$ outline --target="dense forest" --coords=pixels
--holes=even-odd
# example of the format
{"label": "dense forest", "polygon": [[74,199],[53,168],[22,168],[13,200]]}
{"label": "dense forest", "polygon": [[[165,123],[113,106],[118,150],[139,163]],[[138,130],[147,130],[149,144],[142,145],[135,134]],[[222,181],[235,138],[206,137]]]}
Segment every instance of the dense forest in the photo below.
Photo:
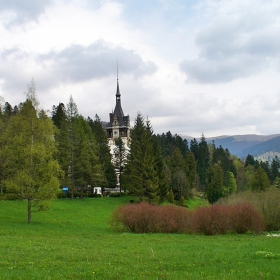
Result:
{"label": "dense forest", "polygon": [[142,200],[157,204],[167,199],[181,203],[195,194],[207,198],[210,203],[216,202],[219,198],[249,189],[261,191],[272,185],[279,187],[279,176],[280,161],[276,156],[271,163],[256,160],[249,154],[244,162],[221,146],[216,147],[214,142],[208,145],[203,134],[199,140],[183,140],[178,134],[172,135],[171,131],[155,136],[150,120],[138,113],[131,131],[130,151],[125,149],[121,139],[117,140],[113,160],[110,153],[106,132],[98,115],[93,119],[80,115],[77,106],[72,97],[67,104],[60,103],[52,107],[51,116],[45,111],[39,108],[39,104],[36,94],[36,86],[33,81],[28,85],[25,101],[13,107],[10,103],[6,102],[2,107],[0,113],[0,124],[1,132],[0,139],[1,151],[0,155],[1,199],[11,199],[18,198],[27,199],[30,203],[38,203],[41,208],[46,206],[41,201],[60,195],[66,195],[60,190],[66,185],[69,189],[69,197],[83,197],[93,195],[93,187],[98,186],[103,189],[116,187],[117,183],[116,170],[119,178],[120,193],[128,193],[138,196]]}

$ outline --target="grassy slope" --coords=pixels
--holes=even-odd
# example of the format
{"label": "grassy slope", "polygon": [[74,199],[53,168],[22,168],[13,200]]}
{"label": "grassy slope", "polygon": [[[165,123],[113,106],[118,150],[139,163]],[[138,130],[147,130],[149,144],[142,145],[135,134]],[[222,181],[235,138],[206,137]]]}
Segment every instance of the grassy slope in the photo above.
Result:
{"label": "grassy slope", "polygon": [[[191,235],[146,234],[143,235],[113,232],[108,225],[110,214],[118,206],[129,201],[129,198],[108,198],[77,200],[59,200],[54,202],[50,211],[33,214],[33,224],[29,225],[26,222],[26,203],[17,201],[0,201],[0,279],[7,279],[278,279],[280,272],[280,238],[269,238],[263,235],[258,236],[250,235],[232,235],[211,237]],[[270,252],[271,254],[260,253],[260,251]]]}

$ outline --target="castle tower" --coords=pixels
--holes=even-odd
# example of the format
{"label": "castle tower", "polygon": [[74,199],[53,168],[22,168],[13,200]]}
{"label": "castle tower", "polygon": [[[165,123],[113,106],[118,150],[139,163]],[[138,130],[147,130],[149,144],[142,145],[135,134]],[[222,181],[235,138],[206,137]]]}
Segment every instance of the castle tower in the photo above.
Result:
{"label": "castle tower", "polygon": [[111,154],[113,154],[116,139],[121,138],[125,146],[128,147],[130,138],[130,120],[129,115],[125,116],[122,109],[121,102],[121,96],[119,88],[119,82],[117,77],[116,103],[114,111],[114,112],[109,114],[109,118],[110,120],[106,127],[107,134],[108,138],[108,145],[110,146]]}

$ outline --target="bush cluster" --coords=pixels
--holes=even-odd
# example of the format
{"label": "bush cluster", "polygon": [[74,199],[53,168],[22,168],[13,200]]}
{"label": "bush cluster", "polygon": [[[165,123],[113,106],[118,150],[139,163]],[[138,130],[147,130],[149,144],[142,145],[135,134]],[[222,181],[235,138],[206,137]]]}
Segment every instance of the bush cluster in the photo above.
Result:
{"label": "bush cluster", "polygon": [[122,206],[116,209],[113,213],[111,219],[111,225],[116,229],[136,233],[194,233],[210,235],[223,234],[230,232],[240,233],[244,233],[248,231],[258,233],[262,232],[264,229],[264,225],[262,217],[254,207],[248,204],[243,203],[235,205],[227,206],[216,205],[212,206],[204,207],[191,211],[182,207],[173,205],[165,206],[157,206],[146,203],[134,203]]}
{"label": "bush cluster", "polygon": [[248,191],[236,194],[233,194],[226,198],[221,199],[217,202],[222,205],[233,205],[237,203],[247,203],[254,206],[259,212],[263,217],[265,225],[267,231],[276,231],[280,230],[280,190],[272,187],[264,192],[256,192]]}
{"label": "bush cluster", "polygon": [[206,235],[225,234],[229,232],[232,232],[240,234],[248,232],[248,231],[258,233],[264,231],[264,223],[262,217],[256,209],[250,205],[245,203],[239,203],[235,205],[216,205],[199,208],[194,212],[193,221],[193,231],[196,233],[202,233]]}
{"label": "bush cluster", "polygon": [[192,218],[191,217],[192,213],[184,208],[173,205],[165,206],[160,206],[152,205],[146,202],[139,203],[133,203],[122,206],[118,208],[113,212],[111,220],[111,225],[115,228],[135,233],[186,233],[190,232]]}

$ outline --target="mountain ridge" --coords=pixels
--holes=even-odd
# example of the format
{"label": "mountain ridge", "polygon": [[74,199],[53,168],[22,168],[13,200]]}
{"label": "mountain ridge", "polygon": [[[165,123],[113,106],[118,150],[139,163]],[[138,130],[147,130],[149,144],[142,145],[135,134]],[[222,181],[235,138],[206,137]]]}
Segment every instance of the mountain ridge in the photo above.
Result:
{"label": "mountain ridge", "polygon": [[[214,141],[216,147],[222,146],[224,149],[228,149],[231,154],[235,155],[241,159],[245,159],[248,154],[252,155],[256,158],[259,158],[267,160],[267,155],[271,155],[268,157],[270,158],[274,155],[280,155],[280,134],[261,135],[255,134],[246,134],[244,135],[224,135],[213,137],[206,138],[207,143],[211,143]],[[194,137],[183,135],[179,135],[184,139],[189,141],[194,139]]]}

